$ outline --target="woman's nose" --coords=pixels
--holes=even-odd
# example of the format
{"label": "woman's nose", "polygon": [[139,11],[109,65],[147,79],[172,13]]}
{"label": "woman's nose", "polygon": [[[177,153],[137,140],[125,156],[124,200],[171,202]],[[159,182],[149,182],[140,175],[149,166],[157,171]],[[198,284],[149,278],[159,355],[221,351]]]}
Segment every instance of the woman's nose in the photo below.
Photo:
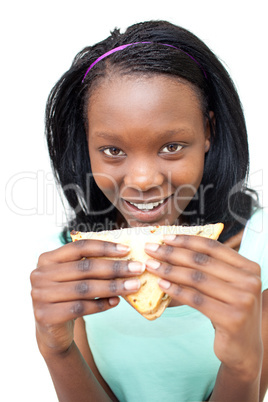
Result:
{"label": "woman's nose", "polygon": [[128,167],[127,171],[125,172],[124,183],[126,187],[130,187],[142,191],[146,191],[152,188],[161,186],[164,181],[164,173],[160,172],[159,167],[155,164],[139,160],[136,160],[132,165]]}

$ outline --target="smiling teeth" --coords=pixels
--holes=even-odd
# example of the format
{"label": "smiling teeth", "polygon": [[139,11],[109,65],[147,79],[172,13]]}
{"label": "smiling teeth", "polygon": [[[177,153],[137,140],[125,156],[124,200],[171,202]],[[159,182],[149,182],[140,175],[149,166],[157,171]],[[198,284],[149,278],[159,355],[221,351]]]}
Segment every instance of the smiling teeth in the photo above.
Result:
{"label": "smiling teeth", "polygon": [[135,206],[137,208],[141,210],[151,210],[162,204],[164,201],[163,199],[162,201],[153,203],[139,204],[134,203],[130,202],[129,202],[130,204]]}

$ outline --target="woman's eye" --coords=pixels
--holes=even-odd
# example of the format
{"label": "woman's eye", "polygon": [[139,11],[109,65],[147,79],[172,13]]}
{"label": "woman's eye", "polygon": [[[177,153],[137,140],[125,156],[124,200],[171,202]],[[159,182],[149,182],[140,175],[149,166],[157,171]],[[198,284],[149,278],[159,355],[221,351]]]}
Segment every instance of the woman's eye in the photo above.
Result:
{"label": "woman's eye", "polygon": [[102,150],[103,153],[108,156],[123,156],[124,154],[125,153],[118,148],[114,147],[108,147],[110,148],[106,148]]}
{"label": "woman's eye", "polygon": [[167,145],[161,149],[161,153],[174,153],[180,151],[183,147],[181,145],[174,143],[172,143]]}

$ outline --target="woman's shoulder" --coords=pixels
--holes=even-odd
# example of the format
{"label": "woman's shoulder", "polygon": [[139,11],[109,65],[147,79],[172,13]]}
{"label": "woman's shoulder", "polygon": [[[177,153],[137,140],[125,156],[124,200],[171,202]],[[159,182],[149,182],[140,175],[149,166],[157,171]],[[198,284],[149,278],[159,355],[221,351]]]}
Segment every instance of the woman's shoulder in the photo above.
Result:
{"label": "woman's shoulder", "polygon": [[257,234],[267,235],[268,233],[268,212],[267,208],[257,208],[254,212],[251,217],[247,223],[246,228],[245,228],[247,233],[247,231],[252,231],[256,233]]}
{"label": "woman's shoulder", "polygon": [[60,232],[56,230],[53,232],[51,232],[48,236],[47,233],[40,236],[38,240],[40,250],[39,251],[39,252],[44,251],[46,251],[45,252],[54,250],[64,245],[64,243],[61,236],[61,232]]}
{"label": "woman's shoulder", "polygon": [[245,228],[239,253],[249,259],[259,264],[261,268],[261,275],[264,289],[268,288],[268,246],[267,248],[268,240],[268,210],[264,208],[260,208],[256,210],[247,223]]}
{"label": "woman's shoulder", "polygon": [[244,249],[253,250],[250,252],[254,252],[254,248],[259,251],[267,244],[268,236],[268,212],[266,208],[258,208],[252,215],[246,224],[242,240],[241,248]]}

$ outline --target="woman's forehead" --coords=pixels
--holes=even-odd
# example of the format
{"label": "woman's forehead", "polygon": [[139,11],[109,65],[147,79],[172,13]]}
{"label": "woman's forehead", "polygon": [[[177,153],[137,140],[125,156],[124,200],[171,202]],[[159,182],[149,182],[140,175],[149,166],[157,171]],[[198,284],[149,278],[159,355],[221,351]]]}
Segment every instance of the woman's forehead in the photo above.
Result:
{"label": "woman's forehead", "polygon": [[143,136],[165,140],[176,137],[183,138],[195,135],[196,132],[203,132],[204,120],[200,105],[199,100],[195,93],[190,86],[167,77],[163,77],[159,80],[155,77],[151,79],[146,78],[137,80],[132,77],[129,80],[127,76],[102,86],[93,95],[88,110],[88,135],[96,139],[101,140],[112,141],[117,140],[121,142],[125,137],[132,138],[143,138]]}
{"label": "woman's forehead", "polygon": [[187,106],[193,108],[201,108],[200,98],[193,86],[184,80],[183,82],[179,79],[162,75],[144,76],[122,75],[118,75],[110,79],[102,80],[100,84],[95,88],[90,97],[88,105],[88,113],[96,109],[109,110],[115,113],[123,109],[128,110],[131,115],[135,114],[136,110],[140,110],[149,111],[158,108],[163,111],[170,110],[174,107],[186,108]]}

